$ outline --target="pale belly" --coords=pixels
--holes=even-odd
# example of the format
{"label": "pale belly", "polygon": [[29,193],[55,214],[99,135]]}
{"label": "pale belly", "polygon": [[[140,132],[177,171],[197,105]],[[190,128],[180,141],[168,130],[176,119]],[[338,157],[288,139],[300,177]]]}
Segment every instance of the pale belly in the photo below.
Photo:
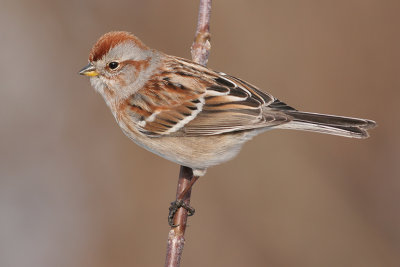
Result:
{"label": "pale belly", "polygon": [[130,139],[140,146],[168,160],[175,162],[175,163],[196,169],[206,169],[209,167],[228,161],[238,154],[243,143],[247,141],[258,133],[254,131],[250,132],[241,132],[209,136],[187,137],[181,136],[179,137],[175,136],[149,137],[137,131],[128,130],[126,126],[120,124],[122,130]]}

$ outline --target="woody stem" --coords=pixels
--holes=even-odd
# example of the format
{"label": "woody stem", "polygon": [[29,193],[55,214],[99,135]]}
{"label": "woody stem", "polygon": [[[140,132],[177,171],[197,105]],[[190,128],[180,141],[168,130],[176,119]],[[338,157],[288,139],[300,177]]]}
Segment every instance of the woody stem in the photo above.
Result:
{"label": "woody stem", "polygon": [[[198,21],[195,38],[191,48],[192,60],[197,63],[204,65],[207,64],[209,53],[211,47],[210,42],[210,35],[209,30],[211,10],[211,4],[212,0],[200,0],[200,3],[198,17]],[[184,236],[186,228],[188,214],[186,209],[180,208],[176,213],[174,219],[174,223],[172,223],[178,227],[171,227],[168,236],[166,261],[165,262],[165,267],[179,267],[185,240]],[[198,178],[193,176],[193,171],[190,167],[181,166],[178,182],[176,197],[178,199],[182,199],[188,206],[190,203],[190,199],[192,186]]]}

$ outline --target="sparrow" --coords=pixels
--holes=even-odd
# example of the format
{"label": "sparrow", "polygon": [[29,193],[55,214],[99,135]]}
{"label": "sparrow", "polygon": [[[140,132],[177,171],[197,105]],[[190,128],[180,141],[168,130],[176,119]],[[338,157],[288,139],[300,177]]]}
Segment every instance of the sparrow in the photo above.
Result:
{"label": "sparrow", "polygon": [[244,143],[259,134],[272,129],[284,129],[308,131],[353,138],[368,138],[368,131],[377,124],[371,120],[299,111],[253,85],[241,79],[221,72],[215,71],[186,59],[168,55],[148,47],[131,33],[120,31],[105,33],[93,47],[89,56],[89,63],[79,73],[90,77],[90,82],[96,91],[101,94],[124,134],[141,147],[178,164],[192,168],[195,177],[203,176],[208,168],[227,161],[236,156]]}

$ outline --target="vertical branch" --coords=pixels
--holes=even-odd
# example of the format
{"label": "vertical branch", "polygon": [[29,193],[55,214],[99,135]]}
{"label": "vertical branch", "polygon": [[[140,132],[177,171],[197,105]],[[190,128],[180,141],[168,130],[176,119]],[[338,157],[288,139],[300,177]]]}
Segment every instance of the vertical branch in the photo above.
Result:
{"label": "vertical branch", "polygon": [[[186,228],[187,219],[188,215],[186,209],[180,208],[176,213],[174,219],[174,225],[179,225],[176,227],[172,227],[168,234],[167,251],[165,266],[168,267],[176,267],[180,266],[180,262],[185,240],[184,236]],[[176,195],[177,199],[183,191],[189,186],[191,179],[193,179],[193,172],[191,168],[183,166],[181,166],[180,171]],[[190,189],[185,195],[183,200],[186,204],[190,204],[190,199],[191,191]]]}
{"label": "vertical branch", "polygon": [[195,39],[192,45],[191,50],[192,60],[195,62],[205,66],[208,62],[209,50],[211,49],[210,38],[210,31],[209,33],[210,26],[211,4],[212,0],[201,0],[200,3],[198,19],[198,23],[196,31]]}
{"label": "vertical branch", "polygon": [[[209,51],[211,47],[210,43],[209,22],[210,24],[211,4],[212,0],[200,0],[200,3],[198,17],[198,21],[195,38],[191,48],[192,60],[197,63],[204,65],[206,65],[208,60]],[[179,267],[185,240],[184,236],[187,222],[187,210],[180,208],[175,215],[174,220],[174,225],[179,225],[176,227],[172,227],[168,234],[167,251],[165,267]],[[183,200],[186,204],[190,205],[191,187],[191,182],[194,178],[192,169],[181,165],[176,195],[177,199],[186,189],[187,191]]]}

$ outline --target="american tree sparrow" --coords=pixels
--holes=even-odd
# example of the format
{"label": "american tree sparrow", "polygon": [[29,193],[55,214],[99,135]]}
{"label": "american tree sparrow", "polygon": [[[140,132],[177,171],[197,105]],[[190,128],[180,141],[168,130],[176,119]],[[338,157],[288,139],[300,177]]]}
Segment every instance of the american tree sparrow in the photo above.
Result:
{"label": "american tree sparrow", "polygon": [[102,95],[122,130],[132,141],[152,152],[176,163],[192,168],[195,176],[203,176],[207,168],[227,161],[237,155],[242,145],[256,135],[271,129],[288,129],[310,131],[354,138],[368,138],[367,130],[375,127],[375,122],[370,120],[305,112],[299,111],[287,105],[271,95],[240,79],[221,72],[216,72],[189,60],[168,55],[148,47],[132,34],[125,32],[111,32],[102,36],[93,47],[89,56],[89,64],[81,70],[80,74],[88,76],[93,87]]}

